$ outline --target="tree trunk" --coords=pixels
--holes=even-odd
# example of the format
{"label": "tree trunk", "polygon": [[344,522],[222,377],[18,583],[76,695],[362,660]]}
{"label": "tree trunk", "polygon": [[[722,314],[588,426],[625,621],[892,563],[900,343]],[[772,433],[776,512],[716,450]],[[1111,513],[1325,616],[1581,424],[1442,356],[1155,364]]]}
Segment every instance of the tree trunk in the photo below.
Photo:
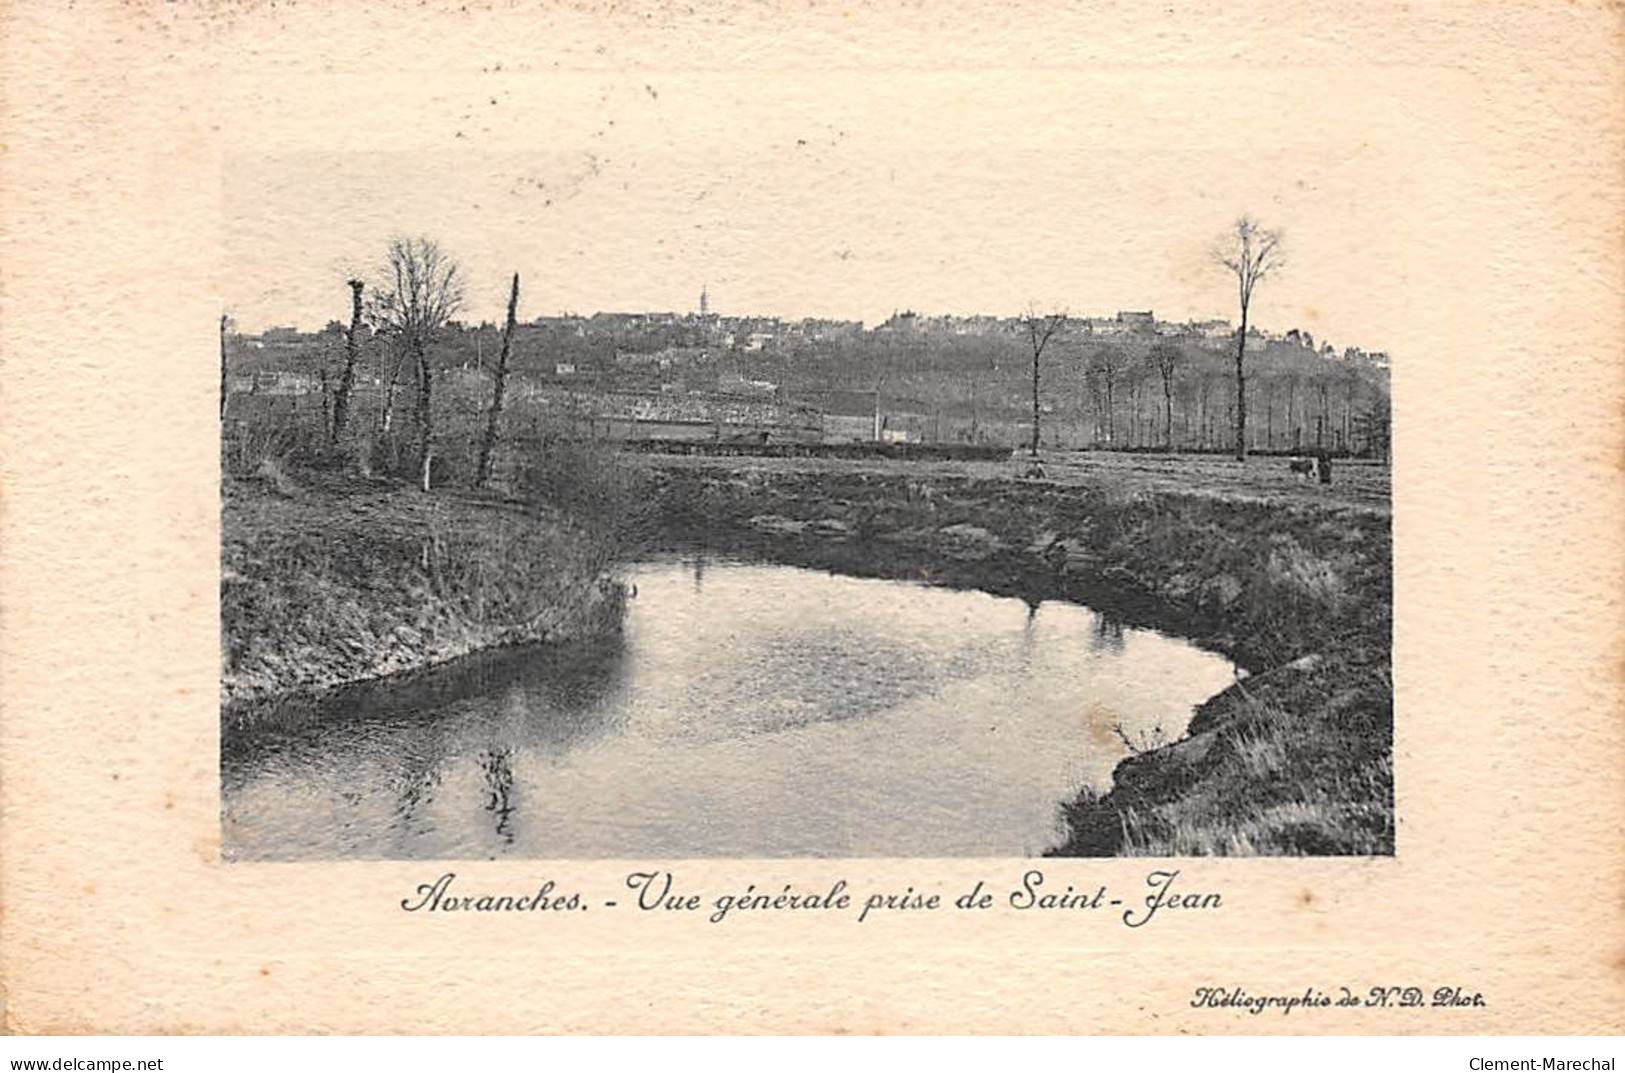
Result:
{"label": "tree trunk", "polygon": [[1316,449],[1324,448],[1325,433],[1330,425],[1329,414],[1329,401],[1328,390],[1324,383],[1319,388],[1321,411],[1317,418]]}
{"label": "tree trunk", "polygon": [[324,352],[321,358],[322,363],[318,370],[321,395],[322,417],[324,428],[331,435],[333,415],[332,408],[332,396],[326,356]]}
{"label": "tree trunk", "polygon": [[1032,398],[1033,416],[1033,429],[1031,445],[1031,456],[1036,459],[1039,453],[1040,434],[1040,350],[1035,345],[1033,359]]}
{"label": "tree trunk", "polygon": [[352,291],[352,318],[346,341],[346,357],[345,364],[333,402],[333,413],[331,429],[331,442],[336,444],[342,436],[347,423],[354,382],[355,371],[359,354],[359,332],[361,324],[363,283],[359,280],[350,280],[349,285]]}
{"label": "tree trunk", "polygon": [[1273,403],[1275,392],[1275,381],[1270,379],[1266,397],[1265,413],[1266,417],[1266,433],[1265,446],[1266,450],[1273,450]]}
{"label": "tree trunk", "polygon": [[1164,425],[1164,450],[1172,454],[1172,395],[1170,382],[1165,378],[1164,383],[1165,406]]}
{"label": "tree trunk", "polygon": [[1248,304],[1244,301],[1241,306],[1241,322],[1238,336],[1235,366],[1236,384],[1236,403],[1235,420],[1236,436],[1235,457],[1238,462],[1245,462],[1247,455],[1245,436],[1246,424],[1245,380],[1244,365],[1248,316]]}
{"label": "tree trunk", "polygon": [[414,338],[411,343],[419,374],[419,386],[416,415],[418,427],[419,447],[417,463],[421,478],[422,491],[429,492],[431,483],[431,468],[433,452],[432,373],[423,341],[419,338]]}
{"label": "tree trunk", "polygon": [[1105,376],[1106,399],[1106,439],[1108,448],[1115,446],[1115,412],[1113,390],[1113,383],[1114,379],[1112,371],[1108,369]]}
{"label": "tree trunk", "polygon": [[519,290],[519,276],[516,272],[513,276],[502,341],[495,373],[494,390],[485,437],[481,447],[475,483],[477,487],[484,487],[490,479],[492,458],[497,442],[500,417],[504,402],[506,377],[516,319],[516,309]]}
{"label": "tree trunk", "polygon": [[1343,432],[1344,450],[1352,454],[1352,410],[1354,398],[1354,387],[1350,383],[1346,388],[1346,395],[1343,419]]}
{"label": "tree trunk", "polygon": [[386,342],[385,369],[386,376],[385,393],[379,421],[379,430],[381,435],[388,436],[392,429],[393,417],[396,393],[401,369],[404,364],[404,354],[400,353],[400,345],[397,339]]}
{"label": "tree trunk", "polygon": [[227,352],[227,328],[229,321],[229,315],[221,314],[219,328],[220,368],[219,403],[220,417],[223,421],[227,413],[228,395]]}

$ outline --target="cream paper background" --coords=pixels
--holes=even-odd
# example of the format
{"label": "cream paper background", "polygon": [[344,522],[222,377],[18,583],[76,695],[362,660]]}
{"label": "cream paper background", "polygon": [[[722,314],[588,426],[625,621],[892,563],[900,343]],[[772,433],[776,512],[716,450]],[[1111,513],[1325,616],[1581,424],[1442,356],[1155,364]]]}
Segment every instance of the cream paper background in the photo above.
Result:
{"label": "cream paper background", "polygon": [[[1621,721],[1622,19],[1619,7],[1590,3],[1099,5],[726,3],[700,8],[208,4],[71,5],[15,0],[5,6],[0,411],[0,868],[6,1027],[15,1032],[568,1031],[1618,1032],[1625,1003],[1625,728]],[[665,919],[621,909],[556,921],[402,914],[398,901],[442,870],[432,862],[223,865],[218,858],[216,318],[224,302],[222,164],[232,153],[446,148],[489,63],[525,71],[482,149],[501,150],[558,114],[549,68],[686,80],[756,74],[767,93],[807,88],[806,109],[869,108],[875,78],[906,67],[914,93],[975,95],[991,72],[1133,70],[1222,131],[1267,116],[1282,130],[1361,140],[1374,130],[1405,196],[1390,199],[1404,296],[1387,311],[1394,372],[1398,853],[1395,859],[1183,861],[1185,884],[1224,893],[1225,909],[1128,930],[1091,914],[922,914],[912,919]],[[673,864],[683,885],[713,894],[751,882],[929,885],[950,894],[980,878],[1013,886],[1024,861],[699,862]],[[1341,986],[1459,985],[1488,995],[1487,1009],[1248,1014],[1190,1010],[1193,986],[1242,986],[1257,994]],[[611,898],[634,862],[500,862],[458,866],[471,888],[502,890],[546,877]],[[1051,880],[1137,888],[1147,861],[1048,862]],[[1256,115],[1216,110],[1201,88],[1228,74],[1261,79]],[[1058,154],[1086,152],[1085,115],[1042,117]],[[1254,166],[1239,136],[1213,140],[1214,177]],[[1077,192],[1054,185],[1034,211],[1075,212]],[[911,121],[920,139],[956,117],[923,106]]]}

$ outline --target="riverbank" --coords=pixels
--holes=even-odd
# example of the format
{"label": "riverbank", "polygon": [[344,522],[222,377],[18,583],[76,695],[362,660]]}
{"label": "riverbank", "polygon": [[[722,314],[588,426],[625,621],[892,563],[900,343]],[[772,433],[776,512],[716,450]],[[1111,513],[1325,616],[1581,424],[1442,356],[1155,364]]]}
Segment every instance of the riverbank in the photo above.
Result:
{"label": "riverbank", "polygon": [[481,650],[523,643],[583,638],[619,628],[623,592],[610,573],[614,563],[606,542],[559,511],[465,490],[447,488],[427,495],[399,482],[269,466],[257,478],[224,478],[222,494],[221,629],[222,633],[221,703],[228,716],[274,698],[321,693],[340,686],[443,663]]}
{"label": "riverbank", "polygon": [[687,460],[654,460],[662,538],[728,553],[855,574],[976,588],[1035,601],[1070,598],[1134,624],[1175,632],[1232,658],[1252,676],[1202,705],[1178,741],[1134,755],[1118,767],[1111,792],[1069,803],[1065,811],[1072,833],[1060,854],[1383,854],[1392,853],[1391,545],[1389,512],[1371,496],[1359,501],[1315,494],[1255,460],[1252,472],[1204,461],[1220,479],[1181,487],[1170,465],[1157,480],[1115,480],[1109,470],[1029,483],[994,473],[870,467],[710,464]]}

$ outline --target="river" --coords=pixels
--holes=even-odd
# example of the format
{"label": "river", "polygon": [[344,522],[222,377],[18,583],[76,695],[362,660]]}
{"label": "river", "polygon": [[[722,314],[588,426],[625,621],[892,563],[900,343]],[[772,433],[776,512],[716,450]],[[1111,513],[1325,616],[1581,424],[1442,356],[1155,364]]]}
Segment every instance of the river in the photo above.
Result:
{"label": "river", "polygon": [[288,705],[222,729],[223,834],[226,857],[238,860],[779,857],[1002,857],[1038,855],[1065,838],[1059,807],[1086,786],[1104,790],[1127,749],[1179,737],[1194,706],[1235,680],[1229,660],[1154,631],[1125,628],[1090,608],[773,566],[689,559],[636,565],[627,574],[635,589],[620,636],[595,644],[505,650],[409,676],[348,689],[309,704]]}

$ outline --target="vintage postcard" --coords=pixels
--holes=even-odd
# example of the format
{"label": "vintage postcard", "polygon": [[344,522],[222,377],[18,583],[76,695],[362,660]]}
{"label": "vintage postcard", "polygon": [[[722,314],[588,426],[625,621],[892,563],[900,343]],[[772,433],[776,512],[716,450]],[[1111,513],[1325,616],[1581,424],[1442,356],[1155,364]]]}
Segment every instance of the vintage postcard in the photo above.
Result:
{"label": "vintage postcard", "polygon": [[2,982],[10,1032],[647,1032],[1612,1033],[1625,1028],[1625,726],[1621,719],[1622,29],[1619,8],[1600,3],[1154,6],[875,3],[843,6],[117,5],[7,8],[0,575]]}

